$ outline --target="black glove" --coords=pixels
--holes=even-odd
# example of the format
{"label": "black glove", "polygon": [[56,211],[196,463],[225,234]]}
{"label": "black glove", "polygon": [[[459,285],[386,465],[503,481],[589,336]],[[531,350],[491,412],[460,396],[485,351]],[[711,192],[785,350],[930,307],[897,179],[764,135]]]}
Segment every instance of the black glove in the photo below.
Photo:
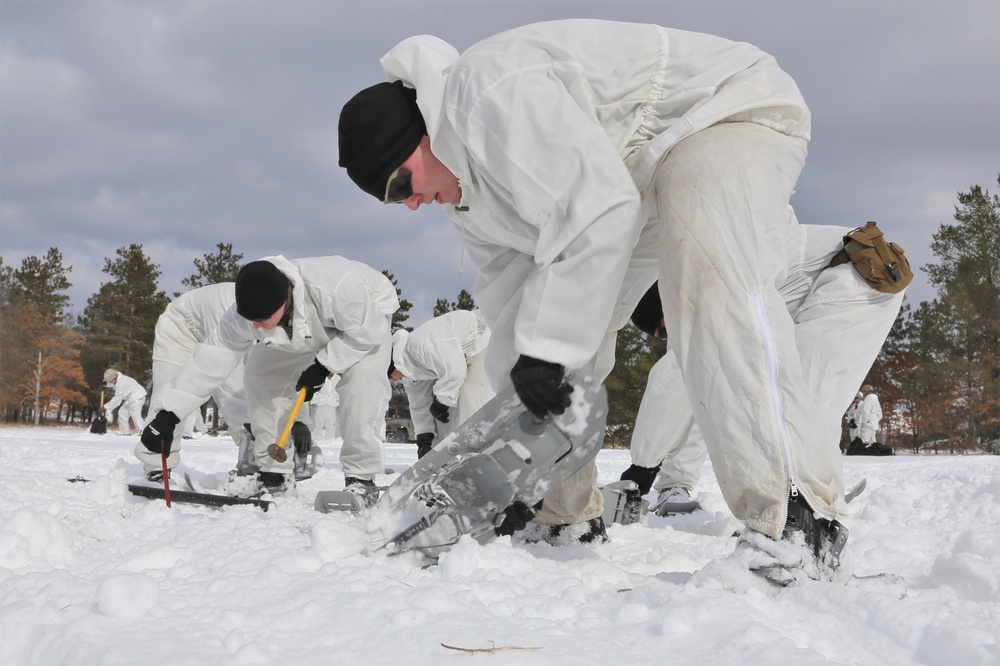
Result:
{"label": "black glove", "polygon": [[525,407],[540,419],[550,413],[561,414],[571,405],[570,396],[573,388],[564,380],[564,368],[561,364],[546,362],[522,354],[509,373],[516,391]]}
{"label": "black glove", "polygon": [[503,510],[504,519],[500,525],[494,528],[494,531],[497,536],[510,536],[516,532],[524,529],[529,521],[536,515],[537,510],[518,500]]}
{"label": "black glove", "polygon": [[421,433],[416,436],[417,450],[417,454],[418,460],[430,452],[433,445],[434,433]]}
{"label": "black glove", "polygon": [[435,396],[429,410],[429,411],[436,420],[442,423],[449,423],[450,418],[449,415],[449,407],[440,402]]}
{"label": "black glove", "polygon": [[295,387],[297,392],[304,388],[306,389],[306,394],[305,401],[309,402],[318,390],[321,389],[330,374],[329,370],[318,361],[314,361],[314,363],[304,370],[300,376]]}
{"label": "black glove", "polygon": [[300,421],[295,421],[291,429],[290,433],[296,453],[300,455],[306,455],[312,446],[312,438],[310,429],[307,425]]}
{"label": "black glove", "polygon": [[849,429],[853,429],[857,428],[856,422],[854,418],[850,419],[848,423],[848,427]]}
{"label": "black glove", "polygon": [[170,455],[170,448],[172,443],[175,426],[179,423],[179,419],[172,411],[160,410],[154,418],[143,430],[141,434],[141,442],[145,448],[152,452],[166,456]]}
{"label": "black glove", "polygon": [[620,480],[627,481],[633,481],[638,485],[638,489],[640,496],[646,495],[650,491],[659,471],[659,466],[652,468],[643,467],[633,464],[622,473]]}

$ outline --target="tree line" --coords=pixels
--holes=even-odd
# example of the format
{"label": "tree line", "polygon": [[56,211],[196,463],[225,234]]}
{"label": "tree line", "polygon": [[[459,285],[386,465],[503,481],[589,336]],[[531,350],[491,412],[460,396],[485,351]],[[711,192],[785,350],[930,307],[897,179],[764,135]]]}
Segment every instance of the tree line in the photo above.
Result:
{"label": "tree line", "polygon": [[[157,286],[161,272],[137,243],[117,248],[114,258],[105,258],[103,272],[109,277],[88,300],[82,314],[75,318],[68,313],[71,266],[66,265],[58,248],[50,248],[44,256],[28,256],[19,267],[8,266],[0,256],[0,334],[4,342],[0,350],[0,407],[4,422],[32,424],[88,422],[105,398],[101,388],[104,370],[112,366],[149,388],[151,384],[153,343],[156,322],[171,299]],[[180,281],[188,290],[234,280],[243,263],[243,253],[235,253],[230,243],[218,243],[215,251],[193,260],[195,272]],[[412,303],[403,297],[396,279],[390,272],[383,270],[400,297],[400,309],[393,315],[392,329],[406,328]],[[433,314],[475,307],[471,295],[462,289],[456,302],[438,298]]]}
{"label": "tree line", "polygon": [[931,249],[938,261],[921,267],[938,294],[934,299],[914,305],[905,304],[867,380],[880,389],[887,443],[894,448],[920,451],[949,452],[985,451],[1000,455],[1000,274],[1000,197],[977,185],[958,195],[953,224],[942,224],[933,237]]}
{"label": "tree line", "polygon": [[[1000,198],[977,185],[959,194],[953,223],[941,224],[930,247],[938,262],[922,266],[938,295],[933,300],[904,306],[866,381],[878,388],[884,412],[884,442],[896,448],[958,452],[1000,449],[1000,238]],[[106,258],[103,270],[109,277],[89,299],[82,315],[74,318],[68,313],[71,266],[66,266],[57,247],[40,257],[26,257],[17,268],[0,263],[0,404],[4,421],[36,424],[87,422],[100,405],[102,372],[110,366],[150,386],[154,327],[170,299],[158,286],[160,270],[136,243],[116,249],[114,258]],[[665,342],[650,339],[629,323],[618,335],[615,368],[606,383],[609,397],[607,445],[628,447],[649,369],[665,353]],[[193,261],[195,271],[181,283],[190,289],[235,279],[244,257],[228,243],[218,243],[215,251]],[[455,310],[476,308],[471,294],[462,289],[455,300],[437,299],[432,316]],[[406,328],[411,307],[391,272],[383,271],[399,293],[401,306],[393,319],[393,329]]]}

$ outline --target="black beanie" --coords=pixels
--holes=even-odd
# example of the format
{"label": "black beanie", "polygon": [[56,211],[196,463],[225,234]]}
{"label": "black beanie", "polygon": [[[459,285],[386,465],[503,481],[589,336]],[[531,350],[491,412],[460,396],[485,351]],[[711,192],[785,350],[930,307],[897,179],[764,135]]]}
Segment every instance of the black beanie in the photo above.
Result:
{"label": "black beanie", "polygon": [[662,305],[658,290],[658,282],[655,282],[639,301],[631,317],[631,322],[641,330],[651,336],[655,336],[663,317]]}
{"label": "black beanie", "polygon": [[289,280],[274,264],[263,260],[249,262],[240,269],[235,282],[235,296],[238,314],[247,320],[258,320],[270,318],[287,301]]}
{"label": "black beanie", "polygon": [[347,170],[349,177],[363,190],[383,202],[388,178],[415,151],[426,131],[425,122],[416,104],[416,91],[397,81],[392,83],[384,82],[365,89],[357,94],[343,107],[339,122],[339,165]]}

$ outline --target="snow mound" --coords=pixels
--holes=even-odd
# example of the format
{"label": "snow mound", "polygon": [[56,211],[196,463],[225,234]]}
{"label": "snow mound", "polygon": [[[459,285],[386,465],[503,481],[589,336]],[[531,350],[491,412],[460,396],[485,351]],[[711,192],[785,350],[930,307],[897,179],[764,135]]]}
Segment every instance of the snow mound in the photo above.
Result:
{"label": "snow mound", "polygon": [[343,523],[334,516],[327,516],[316,522],[311,531],[311,543],[313,548],[325,563],[347,558],[362,553],[371,540],[366,533]]}
{"label": "snow mound", "polygon": [[74,558],[72,533],[55,517],[45,512],[23,507],[16,510],[7,521],[0,526],[0,566],[13,569],[30,566],[45,569],[73,562]]}
{"label": "snow mound", "polygon": [[97,605],[101,613],[122,620],[133,621],[145,615],[159,602],[159,584],[147,575],[135,573],[124,573],[112,576],[99,584],[96,594]]}

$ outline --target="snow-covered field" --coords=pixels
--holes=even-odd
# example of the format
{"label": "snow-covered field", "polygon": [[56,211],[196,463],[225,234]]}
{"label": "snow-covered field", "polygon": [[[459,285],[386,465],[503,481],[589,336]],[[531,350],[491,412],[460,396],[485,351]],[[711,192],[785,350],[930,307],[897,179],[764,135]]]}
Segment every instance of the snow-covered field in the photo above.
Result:
{"label": "snow-covered field", "polygon": [[[328,456],[325,469],[267,512],[246,505],[221,510],[135,498],[125,488],[142,470],[130,452],[137,438],[90,434],[85,429],[0,427],[0,664],[9,665],[392,664],[715,664],[760,666],[774,664],[1000,664],[1000,456],[942,456],[844,459],[848,484],[867,477],[867,491],[852,503],[855,513],[848,522],[858,576],[889,572],[903,580],[877,579],[845,584],[806,582],[779,592],[722,583],[739,524],[729,515],[708,465],[696,492],[706,510],[687,516],[649,519],[648,525],[611,526],[611,543],[590,548],[513,545],[508,537],[483,546],[464,539],[434,566],[421,569],[410,559],[371,552],[363,518],[346,514],[322,514],[312,509],[315,492],[344,486],[337,458],[339,440],[320,442]],[[185,444],[183,467],[205,485],[214,485],[235,462],[235,447],[228,438],[201,436]],[[616,480],[628,463],[628,452],[605,450],[598,457],[602,483]],[[400,472],[415,460],[414,445],[389,445],[386,465]]]}

